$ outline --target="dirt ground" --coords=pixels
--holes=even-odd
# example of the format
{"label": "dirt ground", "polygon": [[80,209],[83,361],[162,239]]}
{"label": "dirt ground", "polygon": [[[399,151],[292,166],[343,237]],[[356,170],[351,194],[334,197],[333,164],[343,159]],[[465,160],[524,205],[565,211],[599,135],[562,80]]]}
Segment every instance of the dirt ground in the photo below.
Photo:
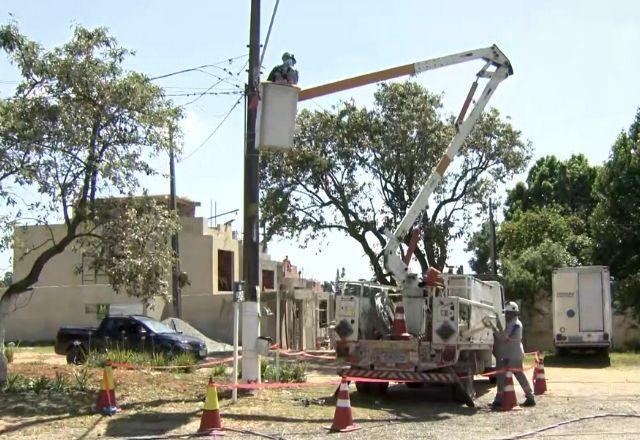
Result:
{"label": "dirt ground", "polygon": [[[361,395],[350,386],[353,419],[362,429],[346,434],[333,435],[351,439],[392,438],[502,439],[510,438],[572,419],[597,416],[603,417],[580,420],[521,438],[550,438],[591,439],[601,438],[640,439],[640,355],[613,353],[610,365],[582,360],[563,360],[547,357],[545,365],[549,391],[538,399],[537,407],[518,409],[504,413],[488,409],[496,389],[484,378],[478,377],[475,384],[478,395],[475,409],[452,402],[449,388],[433,387],[410,389],[400,384],[392,385],[384,396]],[[185,438],[198,430],[209,370],[203,368],[194,373],[116,370],[117,398],[122,411],[110,418],[91,413],[102,372],[95,368],[91,373],[91,392],[68,395],[48,393],[0,394],[0,438],[79,439],[102,438]],[[335,407],[334,386],[326,383],[336,380],[335,369],[339,364],[334,361],[307,361],[310,368],[309,387],[261,390],[255,396],[242,393],[237,403],[231,402],[229,389],[219,389],[222,424],[234,430],[226,432],[225,438],[259,438],[252,434],[236,432],[243,430],[278,438],[294,439],[327,437]],[[18,373],[33,377],[45,374],[51,377],[57,372],[70,376],[81,367],[69,366],[47,348],[29,349],[20,349],[9,374]],[[524,398],[516,384],[519,401]]]}

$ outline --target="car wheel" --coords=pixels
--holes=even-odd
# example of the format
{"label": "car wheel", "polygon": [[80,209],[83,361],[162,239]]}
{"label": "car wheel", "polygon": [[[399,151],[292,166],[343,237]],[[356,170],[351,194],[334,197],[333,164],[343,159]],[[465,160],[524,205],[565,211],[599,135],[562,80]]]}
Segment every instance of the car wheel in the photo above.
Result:
{"label": "car wheel", "polygon": [[73,364],[78,365],[84,363],[86,356],[83,348],[79,345],[74,345],[68,349],[66,355],[66,359],[68,364]]}

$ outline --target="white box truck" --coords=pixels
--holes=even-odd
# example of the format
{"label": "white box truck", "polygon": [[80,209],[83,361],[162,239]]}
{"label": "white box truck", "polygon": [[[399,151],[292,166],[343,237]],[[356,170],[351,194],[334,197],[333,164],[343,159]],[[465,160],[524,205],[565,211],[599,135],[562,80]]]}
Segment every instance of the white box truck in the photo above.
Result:
{"label": "white box truck", "polygon": [[589,349],[607,353],[611,347],[613,334],[612,325],[612,309],[611,280],[608,267],[602,266],[585,266],[581,267],[568,267],[554,269],[552,280],[552,299],[554,344],[558,355],[574,349]]}

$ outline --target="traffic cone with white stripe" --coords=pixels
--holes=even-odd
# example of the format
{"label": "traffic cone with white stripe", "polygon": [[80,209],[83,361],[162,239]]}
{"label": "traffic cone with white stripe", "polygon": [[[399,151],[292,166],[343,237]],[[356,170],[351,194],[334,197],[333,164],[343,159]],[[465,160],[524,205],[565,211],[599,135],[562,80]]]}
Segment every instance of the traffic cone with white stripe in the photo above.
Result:
{"label": "traffic cone with white stripe", "polygon": [[349,432],[362,428],[354,424],[352,416],[349,395],[348,382],[343,376],[340,386],[337,398],[337,401],[332,426],[327,429],[333,432]]}
{"label": "traffic cone with white stripe", "polygon": [[391,339],[396,340],[406,340],[411,338],[410,334],[407,332],[404,309],[403,305],[398,304],[395,309],[394,317],[391,334]]}
{"label": "traffic cone with white stripe", "polygon": [[117,405],[115,391],[115,383],[113,373],[113,369],[109,362],[103,367],[103,374],[102,387],[99,393],[96,405],[95,406],[96,411],[104,415],[114,415],[119,409]]}
{"label": "traffic cone with white stripe", "polygon": [[208,386],[206,396],[200,427],[197,433],[207,433],[210,435],[216,435],[218,436],[223,435],[219,410],[219,406],[216,386],[210,376]]}
{"label": "traffic cone with white stripe", "polygon": [[502,395],[501,405],[500,410],[505,411],[509,411],[518,405],[513,380],[513,372],[508,369],[505,373],[505,379],[504,389]]}
{"label": "traffic cone with white stripe", "polygon": [[535,395],[539,395],[543,394],[547,391],[546,378],[544,369],[544,365],[542,360],[537,362],[537,363],[534,369],[533,377],[534,393]]}

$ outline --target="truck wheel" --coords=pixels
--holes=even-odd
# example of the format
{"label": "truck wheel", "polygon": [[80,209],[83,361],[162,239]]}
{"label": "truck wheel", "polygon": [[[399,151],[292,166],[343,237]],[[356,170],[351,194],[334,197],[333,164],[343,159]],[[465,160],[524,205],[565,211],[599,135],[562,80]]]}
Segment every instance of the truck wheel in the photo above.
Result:
{"label": "truck wheel", "polygon": [[369,384],[372,394],[376,395],[380,395],[385,394],[388,388],[389,384],[389,382],[373,382]]}
{"label": "truck wheel", "polygon": [[84,363],[86,358],[84,350],[82,347],[83,346],[75,345],[68,349],[66,355],[66,359],[68,364],[73,364],[78,365]]}
{"label": "truck wheel", "polygon": [[372,390],[370,386],[372,384],[369,382],[364,382],[356,381],[355,384],[356,385],[356,389],[359,393],[366,394],[371,394]]}
{"label": "truck wheel", "polygon": [[413,389],[417,389],[423,387],[424,383],[422,382],[407,382],[406,385],[409,388]]}
{"label": "truck wheel", "polygon": [[463,403],[470,407],[474,407],[475,405],[473,400],[475,397],[475,389],[474,384],[473,375],[467,375],[467,377],[460,378],[460,382],[452,384],[452,396],[453,400],[457,403]]}

